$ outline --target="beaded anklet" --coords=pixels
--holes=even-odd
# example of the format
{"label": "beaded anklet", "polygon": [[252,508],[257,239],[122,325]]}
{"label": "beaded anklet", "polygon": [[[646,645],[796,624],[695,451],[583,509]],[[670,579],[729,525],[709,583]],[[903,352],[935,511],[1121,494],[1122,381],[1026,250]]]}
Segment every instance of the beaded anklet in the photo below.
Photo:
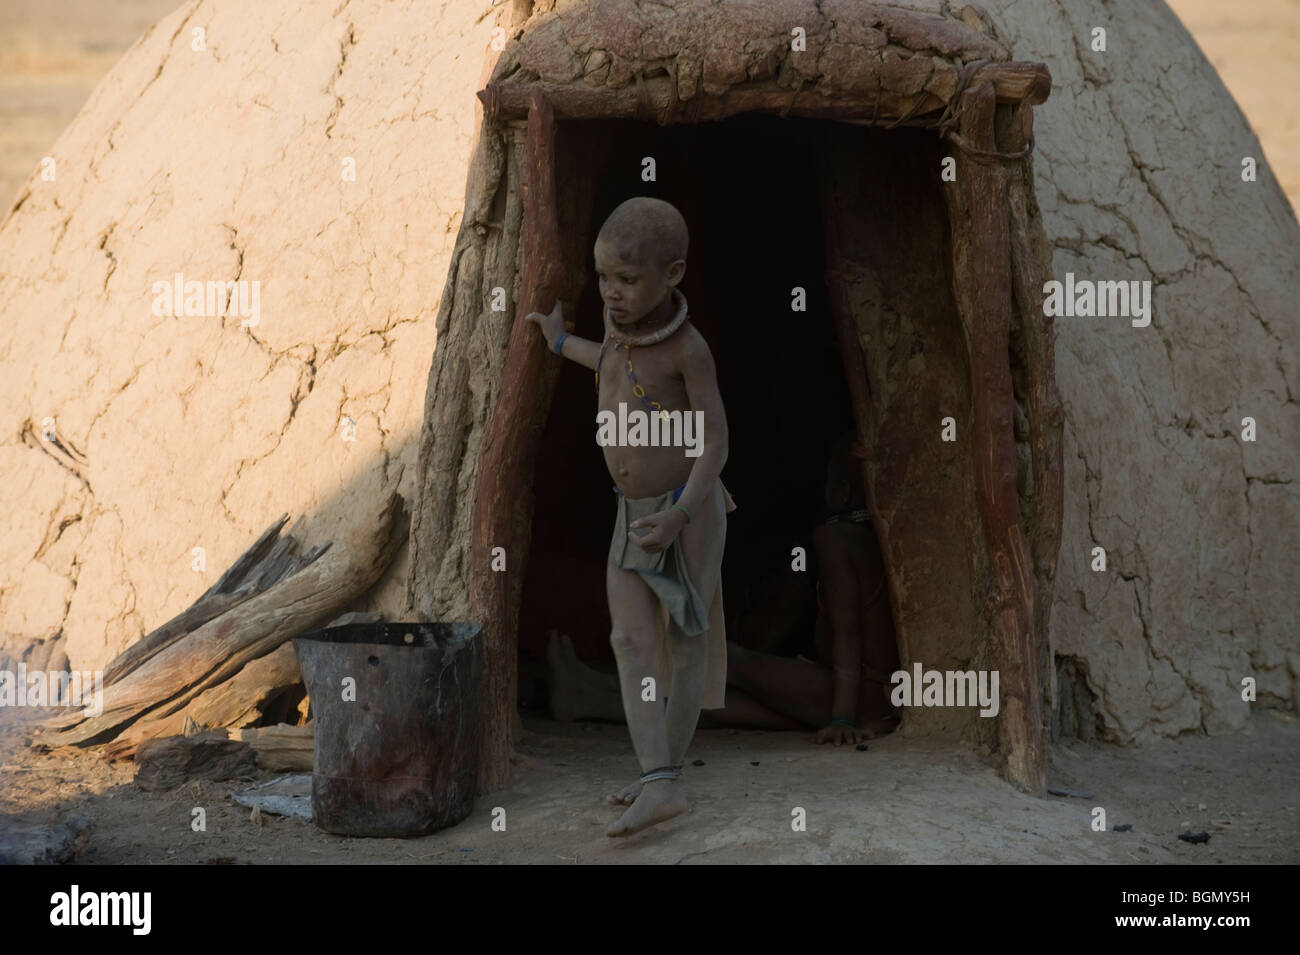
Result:
{"label": "beaded anklet", "polygon": [[642,784],[665,779],[674,779],[679,778],[682,774],[682,764],[677,764],[657,768],[642,774],[638,779]]}

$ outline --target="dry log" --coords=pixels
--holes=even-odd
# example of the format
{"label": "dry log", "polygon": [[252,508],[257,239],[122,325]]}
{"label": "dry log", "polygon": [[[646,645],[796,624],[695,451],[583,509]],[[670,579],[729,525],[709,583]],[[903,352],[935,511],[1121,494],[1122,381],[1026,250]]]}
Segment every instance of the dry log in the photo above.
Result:
{"label": "dry log", "polygon": [[[237,767],[240,773],[247,773],[246,759],[239,748],[208,746],[212,742],[226,740],[252,751],[257,769],[273,772],[310,772],[313,767],[315,726],[296,726],[278,724],[274,726],[233,729],[215,728],[199,732],[187,732],[143,741],[132,756],[141,765],[153,759],[155,767],[168,766],[167,771],[179,777],[182,772],[195,771],[195,778],[216,778],[202,775],[209,762],[224,763]],[[174,741],[186,739],[201,741],[208,750],[200,755],[194,755],[200,747],[184,748]],[[175,784],[170,776],[162,788],[169,788]],[[159,750],[157,745],[166,742],[167,748]]]}
{"label": "dry log", "polygon": [[205,595],[180,614],[136,642],[112,660],[105,669],[104,678],[105,685],[110,685],[117,682],[161,651],[209,621],[223,614],[254,595],[254,585],[250,582],[232,592]]}
{"label": "dry log", "polygon": [[278,772],[288,772],[313,771],[315,726],[292,726],[285,723],[267,727],[255,727],[231,730],[231,737],[252,747],[256,755],[258,768]]}
{"label": "dry log", "polygon": [[[83,709],[59,724],[65,728],[37,737],[35,744],[47,746],[91,744],[109,739],[147,711],[156,719],[180,711],[198,695],[230,678],[246,664],[274,650],[290,638],[337,616],[340,609],[374,584],[388,566],[406,536],[406,516],[402,498],[393,489],[380,496],[383,504],[375,518],[359,522],[344,547],[333,548],[328,557],[311,564],[265,593],[258,594],[161,651],[113,685],[104,688],[101,713],[93,716]],[[389,486],[398,487],[402,469]]]}
{"label": "dry log", "polygon": [[[977,500],[991,565],[993,589],[984,607],[994,633],[994,661],[1000,673],[999,745],[1005,777],[1026,791],[1041,796],[1045,787],[1045,756],[1035,628],[1033,569],[1017,494],[1013,396],[1009,351],[1012,298],[1010,220],[1004,164],[959,149],[956,182],[947,184],[953,219],[954,285],[969,359],[974,429],[971,446],[977,479]],[[997,150],[994,122],[996,99],[992,84],[984,82],[963,94],[960,135],[966,146],[990,155]]]}
{"label": "dry log", "polygon": [[285,691],[301,684],[302,679],[293,645],[286,643],[269,653],[250,662],[230,679],[201,693],[181,710],[159,717],[150,712],[134,722],[103,748],[102,755],[109,760],[131,758],[144,741],[186,732],[187,722],[204,729],[248,727],[262,717],[268,704]]}
{"label": "dry log", "polygon": [[300,529],[301,517],[284,539],[279,539],[279,532],[289,518],[286,513],[265,530],[262,534],[193,605],[129,647],[107,665],[104,676],[106,686],[115,683],[177,640],[312,562],[329,548],[328,542],[289,562],[283,560],[284,554],[295,555],[299,543],[293,535]]}
{"label": "dry log", "polygon": [[134,782],[138,788],[148,791],[168,790],[194,779],[217,781],[235,778],[250,778],[256,774],[256,759],[252,748],[244,743],[227,739],[224,731],[189,736],[173,736],[146,741],[140,748],[136,761],[139,767]]}

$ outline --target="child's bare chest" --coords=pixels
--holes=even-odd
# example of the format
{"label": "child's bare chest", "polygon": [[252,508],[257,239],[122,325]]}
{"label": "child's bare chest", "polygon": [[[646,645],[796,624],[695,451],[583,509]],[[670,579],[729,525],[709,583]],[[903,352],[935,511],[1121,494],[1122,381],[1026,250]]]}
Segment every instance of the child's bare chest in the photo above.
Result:
{"label": "child's bare chest", "polygon": [[669,349],[651,347],[615,348],[611,343],[605,349],[598,371],[598,403],[600,410],[616,410],[620,403],[628,404],[628,410],[689,410],[689,401],[683,379],[678,370],[676,358]]}

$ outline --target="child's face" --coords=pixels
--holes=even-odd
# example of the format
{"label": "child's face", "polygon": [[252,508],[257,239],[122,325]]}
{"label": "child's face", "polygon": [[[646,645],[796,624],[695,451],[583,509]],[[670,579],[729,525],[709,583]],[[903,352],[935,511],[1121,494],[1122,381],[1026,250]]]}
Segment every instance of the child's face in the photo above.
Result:
{"label": "child's face", "polygon": [[600,294],[610,318],[615,324],[624,325],[635,323],[660,304],[679,278],[679,262],[670,263],[666,268],[660,268],[655,261],[601,239],[595,243],[594,254]]}

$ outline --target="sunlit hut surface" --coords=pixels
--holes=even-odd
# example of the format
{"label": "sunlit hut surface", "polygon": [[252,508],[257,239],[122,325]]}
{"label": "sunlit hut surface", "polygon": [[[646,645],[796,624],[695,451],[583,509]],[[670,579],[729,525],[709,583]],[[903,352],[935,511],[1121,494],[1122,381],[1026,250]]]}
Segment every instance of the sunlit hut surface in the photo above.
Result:
{"label": "sunlit hut surface", "polygon": [[[5,514],[3,630],[7,655],[50,668],[95,669],[188,605],[281,512],[309,514],[309,540],[365,561],[394,482],[414,505],[410,544],[354,605],[396,619],[484,619],[491,671],[484,786],[505,778],[517,640],[527,650],[545,622],[515,617],[526,593],[544,586],[583,601],[601,582],[554,576],[564,556],[608,535],[599,468],[576,467],[565,497],[534,507],[531,488],[562,488],[550,438],[590,445],[590,382],[561,375],[516,319],[557,294],[577,299],[579,332],[592,335],[591,225],[626,194],[660,194],[681,206],[694,231],[686,291],[720,366],[735,442],[725,478],[740,499],[731,541],[743,552],[746,520],[786,482],[815,487],[823,461],[805,447],[830,398],[759,359],[832,351],[871,456],[866,473],[884,542],[904,667],[1001,669],[1004,703],[996,721],[942,708],[909,710],[903,732],[957,734],[995,746],[1011,778],[1034,790],[1044,725],[1125,742],[1192,729],[1224,732],[1247,725],[1240,678],[1256,678],[1259,705],[1294,706],[1296,590],[1296,361],[1287,308],[1297,282],[1297,226],[1247,126],[1186,33],[1161,3],[1109,12],[1107,51],[1092,50],[1093,9],[1077,3],[962,5],[522,3],[405,11],[375,0],[356,0],[340,10],[185,4],[130,50],[54,148],[57,180],[30,179],[0,229],[0,293],[6,302],[0,472],[25,501]],[[1091,281],[1152,280],[1152,320],[1041,316],[1041,285],[1069,274]],[[233,316],[154,316],[151,288],[181,272],[187,279],[260,281],[260,323]],[[726,288],[751,289],[767,318],[729,307]],[[487,541],[510,554],[509,572],[488,579]],[[807,313],[788,311],[794,285],[809,290]],[[201,24],[212,55],[196,55],[189,38]],[[190,569],[194,546],[209,554],[207,577]],[[1261,159],[1255,182],[1240,178],[1245,155]],[[567,536],[554,531],[559,507],[574,515]],[[657,158],[656,182],[640,180],[644,156]],[[1245,416],[1257,422],[1257,441],[1239,440]],[[1053,359],[1063,415],[1054,416]]]}

